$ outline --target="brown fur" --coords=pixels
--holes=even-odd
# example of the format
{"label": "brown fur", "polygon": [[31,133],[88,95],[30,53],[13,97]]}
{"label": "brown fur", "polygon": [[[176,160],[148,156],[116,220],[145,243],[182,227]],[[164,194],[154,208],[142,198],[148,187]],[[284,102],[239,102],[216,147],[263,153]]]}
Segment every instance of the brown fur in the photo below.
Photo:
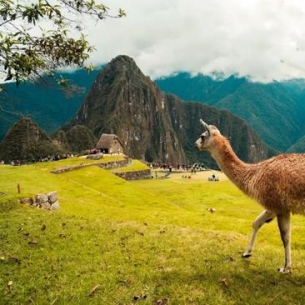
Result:
{"label": "brown fur", "polygon": [[305,154],[282,154],[261,162],[253,164],[249,164],[245,163],[238,158],[234,152],[228,140],[223,135],[212,133],[212,137],[210,145],[208,149],[222,170],[234,184],[242,190],[247,195],[255,199],[267,209],[278,213],[290,211],[293,213],[305,214]]}

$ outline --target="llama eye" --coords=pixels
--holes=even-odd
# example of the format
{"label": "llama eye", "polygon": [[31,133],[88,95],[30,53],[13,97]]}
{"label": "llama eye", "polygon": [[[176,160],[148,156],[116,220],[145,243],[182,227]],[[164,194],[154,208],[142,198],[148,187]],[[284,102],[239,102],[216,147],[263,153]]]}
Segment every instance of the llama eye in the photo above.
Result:
{"label": "llama eye", "polygon": [[205,138],[205,136],[203,135],[201,135],[201,141],[204,142]]}

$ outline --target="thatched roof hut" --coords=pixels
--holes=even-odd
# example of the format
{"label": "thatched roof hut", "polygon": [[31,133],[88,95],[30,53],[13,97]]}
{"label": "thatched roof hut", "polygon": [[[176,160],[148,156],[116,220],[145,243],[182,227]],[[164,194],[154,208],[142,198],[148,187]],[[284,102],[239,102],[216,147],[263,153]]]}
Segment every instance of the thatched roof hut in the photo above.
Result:
{"label": "thatched roof hut", "polygon": [[102,134],[96,146],[97,149],[101,150],[101,152],[110,154],[115,153],[123,153],[123,147],[122,143],[116,134]]}

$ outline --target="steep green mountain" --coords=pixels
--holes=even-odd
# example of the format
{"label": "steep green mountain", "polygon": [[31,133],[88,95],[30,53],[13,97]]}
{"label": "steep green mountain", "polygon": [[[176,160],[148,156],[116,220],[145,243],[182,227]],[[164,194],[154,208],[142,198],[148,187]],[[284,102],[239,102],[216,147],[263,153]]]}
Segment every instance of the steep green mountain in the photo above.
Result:
{"label": "steep green mountain", "polygon": [[258,133],[264,140],[269,145],[280,151],[286,151],[305,134],[305,84],[304,80],[296,80],[279,83],[275,82],[267,84],[253,83],[244,78],[239,78],[232,76],[223,80],[215,80],[210,77],[202,75],[198,75],[194,77],[187,73],[180,73],[175,76],[156,80],[157,85],[163,90],[168,93],[175,94],[187,101],[194,100],[222,109],[228,110],[247,121]]}
{"label": "steep green mountain", "polygon": [[73,153],[79,153],[96,147],[97,140],[92,131],[87,127],[83,125],[75,125],[70,129],[66,132],[62,130],[58,130],[53,137],[53,142],[63,149],[67,150]]}
{"label": "steep green mountain", "polygon": [[298,140],[295,144],[291,146],[287,152],[304,153],[305,151],[305,136],[304,136]]}
{"label": "steep green mountain", "polygon": [[[174,94],[187,101],[198,101],[217,108],[228,110],[247,121],[265,141],[268,145],[280,151],[292,151],[297,143],[305,134],[305,80],[295,80],[279,83],[275,82],[268,84],[251,83],[246,79],[233,76],[222,80],[201,75],[193,77],[187,73],[180,73],[172,77],[159,79],[155,82],[162,91]],[[53,88],[31,84],[23,84],[17,88],[14,84],[7,84],[8,94],[0,92],[0,142],[13,124],[25,115],[32,118],[44,130],[50,135],[72,118],[77,112],[85,98],[99,71],[95,71],[90,74],[81,70],[74,73],[63,73],[64,77],[70,79],[76,90],[71,96],[67,96],[62,92]]]}
{"label": "steep green mountain", "polygon": [[175,165],[198,161],[204,159],[207,164],[212,164],[210,158],[203,154],[198,154],[194,148],[195,141],[203,131],[199,123],[201,117],[209,123],[217,125],[224,134],[229,137],[238,155],[245,161],[256,161],[264,159],[275,152],[267,147],[245,121],[226,111],[221,111],[214,108],[197,102],[187,103],[175,96],[166,94],[160,90],[150,78],[144,75],[131,58],[127,56],[119,56],[114,59],[99,73],[83,103],[74,118],[60,130],[67,133],[77,125],[83,125],[89,128],[97,138],[103,133],[117,134],[124,145],[124,152],[134,158],[144,159],[148,161],[171,163]]}
{"label": "steep green mountain", "polygon": [[17,87],[12,83],[6,84],[6,92],[0,92],[0,141],[2,140],[9,129],[13,124],[25,116],[32,118],[42,129],[49,134],[53,133],[61,126],[73,117],[80,106],[83,100],[94,80],[99,70],[95,70],[89,74],[83,70],[79,70],[73,73],[61,73],[62,77],[69,79],[73,89],[66,93],[62,91],[57,87],[45,84],[37,84],[25,83]]}
{"label": "steep green mountain", "polygon": [[26,162],[38,161],[39,159],[64,153],[66,152],[53,143],[49,136],[44,133],[36,123],[34,123],[29,117],[24,117],[14,124],[5,137],[3,141],[0,145],[0,159],[7,163],[11,161]]}

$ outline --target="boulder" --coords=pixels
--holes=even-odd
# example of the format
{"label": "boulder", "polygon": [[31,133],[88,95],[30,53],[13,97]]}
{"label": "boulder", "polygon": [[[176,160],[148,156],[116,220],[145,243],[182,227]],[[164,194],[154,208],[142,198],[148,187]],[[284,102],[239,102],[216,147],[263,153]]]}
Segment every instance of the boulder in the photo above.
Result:
{"label": "boulder", "polygon": [[33,199],[30,197],[26,197],[21,199],[20,198],[20,203],[25,204],[27,204],[32,205],[33,203]]}
{"label": "boulder", "polygon": [[35,202],[41,205],[43,203],[48,202],[48,195],[44,194],[37,194],[35,197]]}
{"label": "boulder", "polygon": [[57,202],[52,203],[50,207],[50,210],[59,210],[59,201],[55,201]]}
{"label": "boulder", "polygon": [[57,191],[51,191],[53,192],[49,192],[47,195],[48,197],[48,201],[52,204],[58,200],[58,198]]}
{"label": "boulder", "polygon": [[45,210],[50,210],[51,208],[51,204],[48,202],[44,202],[40,204],[40,208],[47,209]]}

